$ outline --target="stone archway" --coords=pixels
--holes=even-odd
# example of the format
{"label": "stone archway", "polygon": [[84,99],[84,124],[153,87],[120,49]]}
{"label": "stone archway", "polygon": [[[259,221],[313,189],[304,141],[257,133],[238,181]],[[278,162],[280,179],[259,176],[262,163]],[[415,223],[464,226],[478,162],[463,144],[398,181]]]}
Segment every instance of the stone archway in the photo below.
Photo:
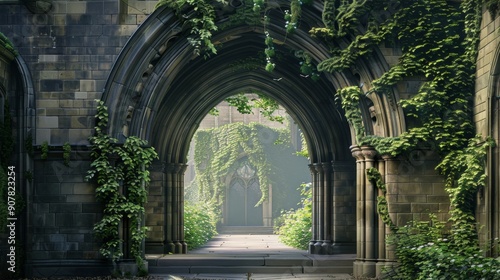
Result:
{"label": "stone archway", "polygon": [[[486,243],[500,237],[500,176],[498,172],[500,164],[500,149],[498,145],[500,138],[500,47],[497,47],[493,57],[488,84],[488,99],[486,105],[488,109],[488,116],[486,119],[487,130],[489,134],[497,144],[490,148],[486,172],[488,176],[487,186],[479,192],[478,198],[477,217],[480,224],[486,225],[486,229],[480,233],[482,241]],[[499,249],[495,247],[488,253],[494,256],[499,254]]]}
{"label": "stone archway", "polygon": [[[355,253],[356,231],[364,231],[364,228],[356,228],[356,164],[349,148],[353,143],[353,132],[334,98],[335,91],[343,86],[360,84],[362,80],[370,81],[388,66],[375,55],[373,60],[368,62],[360,61],[358,69],[330,75],[323,74],[318,83],[300,76],[297,70],[299,61],[293,54],[295,49],[309,53],[314,61],[320,61],[328,57],[328,49],[319,41],[308,36],[307,30],[298,29],[293,36],[286,37],[281,27],[274,25],[268,27],[284,54],[273,73],[268,73],[261,67],[246,68],[237,66],[248,58],[253,58],[264,48],[262,27],[241,25],[226,29],[215,35],[213,40],[223,44],[216,55],[206,60],[193,54],[193,49],[186,39],[188,35],[172,12],[163,7],[158,9],[145,21],[126,45],[113,68],[102,97],[110,110],[110,134],[120,139],[133,134],[149,141],[157,150],[161,158],[161,164],[156,170],[161,178],[163,195],[162,238],[150,242],[149,251],[168,253],[187,253],[187,246],[183,239],[183,174],[190,140],[195,132],[199,123],[211,108],[223,99],[244,89],[258,90],[277,100],[300,126],[308,143],[313,193],[313,238],[309,245],[309,252],[315,254]],[[396,135],[402,130],[401,119],[391,117],[400,113],[392,101],[374,94],[367,95],[364,102],[372,108],[371,113],[378,118],[370,117],[369,107],[364,108],[365,124],[370,132],[378,124],[377,131],[384,136]],[[312,26],[321,20],[321,7],[317,7],[316,13],[304,13],[302,20]]]}

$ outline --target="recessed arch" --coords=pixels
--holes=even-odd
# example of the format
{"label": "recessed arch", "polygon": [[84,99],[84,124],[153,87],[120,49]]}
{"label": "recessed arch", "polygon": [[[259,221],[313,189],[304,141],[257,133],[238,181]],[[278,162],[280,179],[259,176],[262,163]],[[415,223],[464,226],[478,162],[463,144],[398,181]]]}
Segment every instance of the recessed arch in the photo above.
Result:
{"label": "recessed arch", "polygon": [[[488,158],[488,162],[486,171],[488,180],[487,186],[481,192],[481,199],[478,206],[484,210],[479,212],[479,219],[482,224],[488,225],[481,237],[485,243],[500,237],[500,212],[499,208],[500,202],[500,191],[499,186],[500,178],[498,173],[498,169],[500,165],[500,150],[498,144],[490,148]],[[488,82],[488,92],[486,105],[488,114],[486,120],[487,131],[496,143],[500,142],[500,44],[495,51],[491,65],[490,76]],[[493,256],[500,252],[495,248],[490,252]]]}
{"label": "recessed arch", "polygon": [[[217,104],[227,97],[240,92],[244,89],[259,91],[278,101],[299,126],[308,142],[314,195],[313,240],[309,246],[312,253],[328,254],[354,251],[355,226],[337,227],[341,222],[333,219],[339,209],[333,207],[334,184],[353,189],[345,193],[345,201],[350,201],[355,209],[355,197],[354,184],[355,164],[349,147],[355,143],[352,131],[339,104],[335,99],[335,92],[342,87],[359,84],[359,76],[371,81],[389,68],[378,51],[369,62],[360,60],[358,67],[333,74],[322,73],[319,82],[300,76],[299,59],[293,51],[305,51],[317,63],[329,57],[328,47],[322,42],[308,35],[308,28],[321,22],[321,7],[315,3],[312,10],[304,12],[300,21],[305,24],[292,35],[286,35],[281,24],[282,18],[270,13],[272,24],[266,27],[275,40],[275,45],[281,55],[276,61],[277,66],[271,74],[264,70],[264,58],[261,66],[243,70],[231,65],[245,58],[258,58],[265,47],[263,27],[257,26],[236,26],[225,29],[214,35],[213,40],[219,46],[217,55],[206,58],[194,54],[193,48],[186,39],[187,33],[172,12],[167,7],[160,7],[142,24],[123,49],[112,70],[104,90],[102,97],[109,109],[109,134],[120,139],[129,135],[135,135],[147,140],[158,152],[163,163],[165,198],[164,252],[186,253],[185,244],[183,240],[183,183],[182,176],[185,169],[190,142],[202,118]],[[396,109],[380,108],[384,115],[380,120],[387,121],[401,112]],[[402,126],[398,123],[384,129],[384,136],[399,135]],[[333,172],[346,172],[342,179],[333,176]],[[354,209],[347,219],[356,220]],[[376,106],[381,107],[384,103],[377,99]],[[338,41],[338,45],[346,45],[347,41]],[[368,119],[368,110],[362,110]],[[352,234],[335,234],[343,231]],[[371,122],[365,122],[365,126],[371,126]]]}

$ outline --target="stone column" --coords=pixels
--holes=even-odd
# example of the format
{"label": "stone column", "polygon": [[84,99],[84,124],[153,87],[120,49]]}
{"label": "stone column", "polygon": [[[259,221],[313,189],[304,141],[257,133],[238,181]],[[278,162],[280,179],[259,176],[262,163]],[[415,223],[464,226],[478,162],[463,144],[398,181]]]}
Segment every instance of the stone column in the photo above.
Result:
{"label": "stone column", "polygon": [[333,219],[333,173],[332,163],[328,162],[326,163],[322,163],[321,166],[323,177],[322,184],[323,194],[322,201],[324,202],[323,225],[323,241],[321,253],[328,255],[333,254],[333,234],[332,227],[334,222]]}
{"label": "stone column", "polygon": [[377,154],[375,150],[371,147],[367,147],[351,146],[351,151],[356,160],[357,169],[356,170],[356,189],[357,211],[356,215],[357,219],[357,254],[353,269],[355,278],[357,276],[372,277],[376,275],[376,265],[378,252],[377,248],[378,244],[378,216],[376,210],[376,188],[368,179],[366,175],[366,170],[375,166],[375,158]]}
{"label": "stone column", "polygon": [[309,246],[309,253],[314,254],[333,254],[333,226],[334,222],[333,217],[334,210],[333,209],[333,170],[331,162],[326,162],[324,163],[315,163],[310,165],[312,176],[313,217],[313,229],[312,227],[313,236]]}
{"label": "stone column", "polygon": [[310,254],[318,254],[319,252],[317,245],[319,241],[319,202],[318,197],[319,199],[318,190],[318,175],[317,170],[314,163],[309,165],[312,181],[311,189],[312,187],[312,240],[310,241],[308,250]]}
{"label": "stone column", "polygon": [[[377,250],[378,260],[381,261],[386,259],[386,249],[387,249],[385,244],[386,233],[388,230],[385,224],[382,220],[380,216],[378,216],[378,246]],[[383,160],[378,162],[378,170],[380,174],[386,174],[386,168],[385,170],[386,165],[386,161],[389,157],[382,157]],[[377,195],[380,196],[384,196],[383,192],[382,190],[378,190]],[[382,268],[377,267],[377,275],[381,272]]]}
{"label": "stone column", "polygon": [[356,260],[353,269],[354,275],[362,275],[362,268],[361,266],[364,259],[365,254],[364,241],[365,243],[364,220],[364,180],[365,175],[363,171],[364,169],[364,158],[360,148],[357,146],[351,146],[351,151],[353,156],[356,160],[356,238]]}
{"label": "stone column", "polygon": [[[366,249],[365,254],[365,262],[376,262],[376,233],[378,229],[376,220],[377,216],[376,205],[376,187],[365,175],[365,185],[364,187],[365,195],[365,245]],[[375,161],[376,151],[371,147],[361,147],[362,152],[365,159],[365,169],[364,171],[366,174],[366,170],[371,168],[375,166]],[[370,267],[367,272],[371,272],[372,267]]]}
{"label": "stone column", "polygon": [[183,176],[186,169],[187,165],[180,163],[167,163],[164,168],[165,178],[165,208],[164,231],[165,236],[164,240],[164,253],[169,254],[167,253],[183,254],[187,253],[187,245],[184,239],[183,219],[184,213],[184,187]]}

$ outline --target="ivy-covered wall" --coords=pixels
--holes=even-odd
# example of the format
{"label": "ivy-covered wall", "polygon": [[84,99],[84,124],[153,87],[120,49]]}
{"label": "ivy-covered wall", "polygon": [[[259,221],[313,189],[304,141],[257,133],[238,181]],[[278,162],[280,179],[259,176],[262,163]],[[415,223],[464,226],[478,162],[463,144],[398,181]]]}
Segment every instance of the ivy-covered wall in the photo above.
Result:
{"label": "ivy-covered wall", "polygon": [[[273,129],[261,124],[255,123],[245,124],[238,122],[211,129],[200,130],[196,133],[194,139],[195,147],[194,154],[196,175],[194,183],[199,200],[212,205],[217,208],[222,207],[227,195],[227,176],[231,177],[239,167],[238,163],[242,158],[246,158],[250,165],[255,169],[262,195],[259,199],[258,205],[270,199],[273,205],[273,217],[277,217],[281,211],[296,207],[300,200],[300,194],[297,190],[301,183],[310,181],[310,175],[307,167],[308,163],[307,159],[296,155],[296,151],[291,145],[289,129]],[[272,185],[272,197],[270,197],[269,185]]]}

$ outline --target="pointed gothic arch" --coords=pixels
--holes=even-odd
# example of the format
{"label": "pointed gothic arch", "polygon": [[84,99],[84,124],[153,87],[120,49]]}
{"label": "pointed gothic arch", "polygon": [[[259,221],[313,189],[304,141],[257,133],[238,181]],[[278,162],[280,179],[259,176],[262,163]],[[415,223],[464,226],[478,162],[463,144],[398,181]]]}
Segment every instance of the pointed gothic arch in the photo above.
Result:
{"label": "pointed gothic arch", "polygon": [[[271,24],[266,29],[271,32],[283,54],[273,73],[267,73],[262,67],[238,68],[238,63],[245,63],[244,58],[254,58],[264,47],[264,33],[262,27],[242,25],[225,29],[214,35],[213,41],[222,43],[217,55],[207,59],[193,54],[193,48],[185,38],[189,36],[171,10],[160,6],[136,31],[122,51],[111,72],[102,97],[109,109],[110,117],[110,134],[120,139],[130,135],[135,135],[145,139],[158,151],[162,165],[161,172],[164,195],[163,239],[150,243],[149,252],[176,253],[187,253],[187,246],[183,239],[183,176],[190,141],[203,117],[220,101],[245,89],[257,90],[275,99],[286,109],[302,130],[308,143],[313,192],[313,238],[309,246],[309,253],[320,254],[354,253],[357,240],[355,231],[364,231],[364,225],[356,225],[357,214],[356,205],[356,164],[349,147],[355,143],[353,129],[349,125],[334,97],[336,90],[349,85],[358,85],[365,79],[363,89],[368,92],[363,104],[370,104],[371,109],[362,108],[367,130],[373,132],[373,126],[381,124],[380,136],[396,136],[405,128],[400,109],[394,103],[395,98],[389,98],[369,91],[371,81],[389,67],[378,51],[370,61],[359,61],[357,69],[331,74],[324,73],[318,82],[299,76],[299,60],[292,51],[301,50],[308,53],[314,61],[319,62],[329,57],[327,46],[307,34],[307,25],[313,26],[321,21],[321,6],[315,6],[315,11],[303,12],[302,19],[306,26],[298,29],[292,36],[286,36],[282,26]],[[281,22],[279,18],[271,18],[271,22]]]}

